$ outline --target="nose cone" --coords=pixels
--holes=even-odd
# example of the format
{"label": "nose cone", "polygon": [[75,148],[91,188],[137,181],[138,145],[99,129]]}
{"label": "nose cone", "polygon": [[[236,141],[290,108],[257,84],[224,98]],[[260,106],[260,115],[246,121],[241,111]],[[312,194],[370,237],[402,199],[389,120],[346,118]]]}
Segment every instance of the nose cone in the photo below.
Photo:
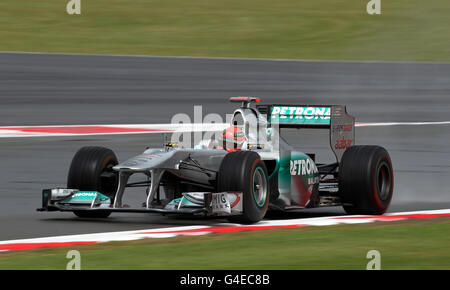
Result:
{"label": "nose cone", "polygon": [[156,149],[152,150],[148,150],[141,154],[127,160],[113,167],[113,171],[114,170],[118,171],[123,170],[144,171],[153,168],[157,168],[164,164],[172,156],[172,152],[166,152],[161,149]]}

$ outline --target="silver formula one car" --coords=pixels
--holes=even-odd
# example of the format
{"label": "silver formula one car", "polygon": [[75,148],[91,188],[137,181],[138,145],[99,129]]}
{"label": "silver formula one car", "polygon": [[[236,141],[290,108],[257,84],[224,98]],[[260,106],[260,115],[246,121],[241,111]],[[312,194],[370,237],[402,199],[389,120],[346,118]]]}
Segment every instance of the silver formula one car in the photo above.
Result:
{"label": "silver formula one car", "polygon": [[[162,148],[148,149],[141,154],[120,164],[112,150],[102,147],[83,147],[74,155],[68,175],[67,188],[44,189],[42,193],[42,206],[38,211],[70,211],[79,217],[98,218],[108,217],[112,212],[156,212],[166,214],[189,214],[211,216],[226,216],[231,222],[252,223],[262,220],[269,209],[287,211],[295,209],[342,205],[347,213],[381,215],[387,210],[393,194],[393,168],[388,152],[380,146],[355,145],[354,118],[347,114],[345,105],[317,105],[251,104],[260,102],[258,97],[232,97],[231,101],[243,103],[233,114],[232,123],[217,139],[203,140],[193,148],[181,148],[169,142]],[[283,128],[324,129],[329,131],[330,145],[336,159],[332,164],[315,164],[315,155],[294,150],[280,135]],[[128,187],[145,187],[145,200],[140,208],[131,208],[123,204],[123,197]],[[138,182],[128,182],[132,174],[142,174],[145,180]]]}

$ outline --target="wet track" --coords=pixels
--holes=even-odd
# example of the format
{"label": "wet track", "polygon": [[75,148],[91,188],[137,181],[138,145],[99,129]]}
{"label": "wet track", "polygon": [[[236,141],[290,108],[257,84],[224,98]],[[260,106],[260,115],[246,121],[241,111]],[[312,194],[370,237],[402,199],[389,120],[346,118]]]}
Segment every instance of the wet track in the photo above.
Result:
{"label": "wet track", "polygon": [[[192,114],[194,105],[203,105],[203,113],[230,113],[236,106],[227,102],[227,97],[235,95],[259,95],[266,102],[289,103],[321,103],[348,104],[348,110],[359,122],[422,121],[450,121],[450,64],[364,63],[281,61],[97,56],[19,54],[0,54],[0,125],[101,124],[169,123],[172,115],[182,112]],[[81,220],[68,213],[39,213],[34,210],[40,206],[40,190],[47,187],[64,186],[71,158],[78,148],[87,145],[98,145],[112,148],[121,160],[131,157],[149,146],[160,146],[162,139],[160,135],[140,135],[72,137],[0,138],[0,240],[57,235],[213,223],[218,220],[168,218],[159,215],[117,214],[106,220]],[[390,211],[437,209],[450,207],[450,125],[427,125],[422,126],[359,127],[356,133],[358,144],[378,144],[387,148],[392,157],[395,173],[395,192]],[[330,157],[326,137],[307,132],[288,131],[286,138],[300,149],[309,152],[317,152],[320,159]],[[343,214],[340,208],[306,210],[288,217],[305,217],[323,214]],[[130,196],[129,203],[137,203],[141,195],[135,189]]]}

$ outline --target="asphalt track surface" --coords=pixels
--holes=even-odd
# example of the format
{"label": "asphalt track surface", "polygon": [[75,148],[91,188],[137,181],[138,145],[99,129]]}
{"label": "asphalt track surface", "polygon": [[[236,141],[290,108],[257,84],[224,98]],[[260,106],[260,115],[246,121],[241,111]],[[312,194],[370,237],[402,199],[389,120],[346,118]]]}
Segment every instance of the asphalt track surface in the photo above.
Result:
{"label": "asphalt track surface", "polygon": [[[345,104],[359,122],[383,122],[448,121],[450,108],[450,64],[287,61],[225,59],[177,58],[0,53],[0,125],[130,124],[169,123],[172,116],[177,113],[193,114],[193,105],[203,105],[203,113],[231,113],[236,106],[227,102],[228,96],[245,95],[261,96],[266,103]],[[81,146],[94,145],[111,147],[122,161],[141,152],[148,146],[157,147],[161,145],[162,136],[155,134],[113,136],[0,138],[0,240],[87,233],[143,229],[187,225],[211,224],[222,220],[212,219],[167,217],[154,214],[115,214],[104,220],[85,220],[76,218],[70,213],[39,213],[34,210],[40,206],[40,189],[65,185],[68,168],[73,155]],[[357,144],[380,144],[390,152],[395,170],[395,193],[389,212],[450,208],[450,125],[424,125],[420,126],[385,126],[356,128]],[[305,152],[316,152],[324,162],[331,157],[325,135],[318,135],[314,132],[287,131],[285,137],[294,145]],[[289,214],[288,218],[343,214],[343,209],[337,207],[306,210]],[[129,197],[129,203],[136,206],[144,195],[133,189]]]}

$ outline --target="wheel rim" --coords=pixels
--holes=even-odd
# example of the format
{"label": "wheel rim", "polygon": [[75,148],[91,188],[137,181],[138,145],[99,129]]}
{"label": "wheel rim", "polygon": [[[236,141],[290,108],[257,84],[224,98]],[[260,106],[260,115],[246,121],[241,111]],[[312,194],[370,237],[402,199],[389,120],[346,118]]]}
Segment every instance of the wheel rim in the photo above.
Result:
{"label": "wheel rim", "polygon": [[379,166],[377,172],[377,188],[378,194],[381,200],[384,201],[388,200],[390,195],[392,183],[391,173],[389,165],[386,162],[382,162]]}
{"label": "wheel rim", "polygon": [[254,172],[253,177],[253,196],[256,203],[259,207],[263,207],[265,203],[267,196],[267,183],[266,176],[262,168],[258,167],[257,167]]}

